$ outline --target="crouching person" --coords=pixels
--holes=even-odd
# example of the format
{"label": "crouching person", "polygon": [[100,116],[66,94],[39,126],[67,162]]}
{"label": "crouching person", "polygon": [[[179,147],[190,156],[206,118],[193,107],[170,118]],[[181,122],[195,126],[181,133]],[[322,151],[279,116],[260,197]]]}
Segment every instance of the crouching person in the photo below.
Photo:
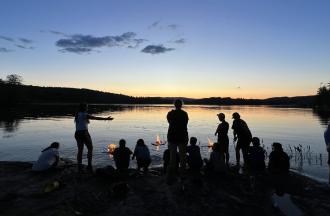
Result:
{"label": "crouching person", "polygon": [[126,141],[123,139],[122,138],[119,142],[119,147],[115,149],[113,154],[116,167],[118,171],[127,171],[129,167],[130,160],[130,156],[132,153],[132,151],[128,148],[126,146]]}
{"label": "crouching person", "polygon": [[57,142],[53,142],[50,146],[41,151],[41,154],[38,159],[33,165],[32,167],[32,171],[45,171],[55,169],[59,161],[59,150],[58,152],[59,147],[59,143]]}
{"label": "crouching person", "polygon": [[210,155],[210,159],[204,159],[204,161],[206,165],[206,170],[211,173],[218,174],[225,174],[225,173],[227,170],[227,166],[226,166],[224,153],[223,150],[222,152],[218,143],[214,143],[212,147],[212,151]]}
{"label": "crouching person", "polygon": [[269,156],[268,170],[270,173],[272,182],[277,194],[279,195],[284,193],[287,188],[286,186],[288,183],[289,177],[290,159],[288,155],[284,152],[281,144],[279,143],[273,143],[272,147],[272,151]]}
{"label": "crouching person", "polygon": [[132,159],[133,161],[136,156],[137,164],[138,167],[137,168],[139,172],[142,167],[145,173],[146,172],[148,171],[148,168],[151,162],[150,152],[148,148],[145,144],[143,139],[139,139],[135,147],[134,153],[132,157]]}

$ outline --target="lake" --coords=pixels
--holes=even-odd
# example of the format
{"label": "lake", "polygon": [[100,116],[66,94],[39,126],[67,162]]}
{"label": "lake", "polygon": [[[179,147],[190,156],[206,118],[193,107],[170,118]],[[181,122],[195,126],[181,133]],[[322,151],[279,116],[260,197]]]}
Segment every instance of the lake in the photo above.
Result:
{"label": "lake", "polygon": [[[197,137],[203,157],[209,157],[208,139],[215,141],[214,133],[218,124],[217,113],[224,112],[231,128],[232,120],[230,115],[234,112],[239,112],[242,118],[247,122],[253,135],[259,137],[266,151],[271,152],[271,143],[280,142],[291,157],[291,166],[293,170],[310,176],[321,181],[329,181],[329,169],[327,163],[327,156],[323,137],[323,133],[329,120],[329,114],[315,113],[312,109],[262,106],[219,106],[197,105],[187,105],[183,107],[188,113],[190,121],[188,125],[189,135]],[[41,105],[23,107],[2,113],[0,117],[0,161],[34,161],[38,158],[40,151],[54,141],[60,142],[60,156],[74,160],[77,150],[74,136],[75,128],[73,117],[76,107],[71,105]],[[114,117],[114,121],[104,121],[90,120],[89,130],[93,140],[94,150],[93,162],[95,166],[113,165],[113,158],[103,151],[111,143],[117,144],[120,139],[125,139],[129,148],[134,149],[137,139],[143,138],[148,146],[152,155],[152,166],[160,166],[162,162],[162,155],[167,145],[158,147],[151,145],[156,139],[157,134],[165,142],[168,125],[166,118],[166,113],[172,109],[172,105],[90,105],[90,113],[99,116],[106,116],[110,115]],[[235,161],[232,130],[229,130],[231,162]],[[303,148],[301,153],[295,150],[299,145]],[[86,148],[84,154],[84,161],[86,164]],[[130,165],[135,168],[135,162]]]}

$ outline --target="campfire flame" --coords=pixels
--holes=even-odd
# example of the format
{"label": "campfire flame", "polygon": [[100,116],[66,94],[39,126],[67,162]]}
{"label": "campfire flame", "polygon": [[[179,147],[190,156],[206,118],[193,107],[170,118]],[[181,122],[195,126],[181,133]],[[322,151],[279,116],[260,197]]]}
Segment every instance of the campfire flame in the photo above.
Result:
{"label": "campfire flame", "polygon": [[116,149],[117,145],[116,147],[116,144],[109,144],[107,150],[108,148],[108,153],[113,154],[115,149]]}
{"label": "campfire flame", "polygon": [[156,140],[155,144],[157,145],[161,145],[163,143],[160,139],[160,136],[158,135],[156,136]]}
{"label": "campfire flame", "polygon": [[208,140],[208,146],[209,148],[213,147],[214,142],[209,138],[207,138]]}

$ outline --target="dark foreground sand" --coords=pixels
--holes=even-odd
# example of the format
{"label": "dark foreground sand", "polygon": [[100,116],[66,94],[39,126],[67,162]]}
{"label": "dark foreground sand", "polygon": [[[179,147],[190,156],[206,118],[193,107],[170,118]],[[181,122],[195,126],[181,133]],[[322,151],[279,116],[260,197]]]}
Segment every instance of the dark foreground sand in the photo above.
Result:
{"label": "dark foreground sand", "polygon": [[[194,182],[191,178],[187,178],[184,184],[177,182],[170,186],[166,184],[160,170],[152,170],[146,175],[139,174],[131,169],[129,177],[102,177],[90,173],[77,174],[75,164],[67,163],[58,170],[51,173],[43,174],[31,173],[31,163],[19,162],[0,162],[0,215],[85,215],[139,215],[143,216],[154,215],[160,216],[175,215],[199,216],[204,215],[284,215],[281,211],[273,207],[271,198],[272,190],[264,179],[253,191],[248,175],[238,174],[233,168],[227,178],[213,177],[206,175],[202,176],[202,184]],[[301,211],[305,215],[330,215],[330,190],[327,185],[319,183],[310,179],[292,173],[288,189],[293,202]],[[48,189],[53,189],[46,186],[55,181],[59,181],[59,187],[53,191],[44,192]]]}

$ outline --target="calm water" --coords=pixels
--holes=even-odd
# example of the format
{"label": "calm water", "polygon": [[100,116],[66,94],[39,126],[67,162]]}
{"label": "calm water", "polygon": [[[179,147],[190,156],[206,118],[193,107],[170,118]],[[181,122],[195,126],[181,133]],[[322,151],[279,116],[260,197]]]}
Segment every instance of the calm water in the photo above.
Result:
{"label": "calm water", "polygon": [[[248,124],[254,136],[258,136],[269,153],[274,141],[282,143],[288,154],[292,155],[291,164],[293,169],[323,181],[328,181],[329,175],[329,170],[326,163],[327,157],[323,136],[325,125],[329,119],[327,115],[314,113],[312,109],[284,108],[261,106],[202,106],[193,105],[183,107],[189,113],[189,136],[197,136],[204,157],[209,157],[209,150],[206,146],[208,138],[215,141],[214,133],[218,123],[216,114],[223,111],[226,115],[228,123],[232,123],[231,114],[238,111]],[[46,107],[30,107],[21,111],[13,111],[9,114],[3,114],[0,119],[0,160],[17,161],[33,161],[37,159],[41,150],[52,142],[57,141],[61,143],[60,152],[61,156],[75,160],[76,146],[74,138],[74,124],[72,114],[75,108],[67,106],[48,106]],[[119,139],[124,138],[127,142],[127,146],[133,149],[138,138],[143,138],[150,148],[153,159],[153,165],[160,165],[162,154],[166,146],[155,147],[149,144],[155,141],[157,133],[162,140],[166,140],[166,135],[168,124],[166,120],[166,114],[173,106],[166,105],[132,106],[128,105],[108,106],[91,106],[90,110],[94,115],[103,116],[111,115],[116,119],[112,121],[103,121],[91,120],[89,127],[94,146],[94,164],[101,165],[113,164],[113,160],[108,154],[104,153],[104,148],[110,143],[118,144]],[[299,154],[294,150],[294,146],[302,145],[303,153]],[[233,142],[230,142],[231,161],[234,161]],[[228,133],[232,141],[232,129]],[[86,151],[84,157],[86,158]]]}

